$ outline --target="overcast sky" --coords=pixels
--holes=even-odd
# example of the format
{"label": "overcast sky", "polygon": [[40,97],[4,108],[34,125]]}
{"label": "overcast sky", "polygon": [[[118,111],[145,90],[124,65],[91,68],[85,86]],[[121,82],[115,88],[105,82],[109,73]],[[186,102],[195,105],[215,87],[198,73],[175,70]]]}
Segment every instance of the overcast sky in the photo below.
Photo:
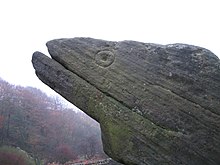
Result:
{"label": "overcast sky", "polygon": [[149,43],[167,44],[176,43],[185,43],[205,47],[220,57],[220,0],[0,0],[0,77],[13,84],[25,86],[32,86],[40,88],[46,92],[50,92],[50,89],[39,80],[35,75],[31,62],[31,57],[34,51],[38,50],[48,55],[45,43],[50,40],[57,38],[90,37],[101,39],[117,41],[124,40],[134,40]]}

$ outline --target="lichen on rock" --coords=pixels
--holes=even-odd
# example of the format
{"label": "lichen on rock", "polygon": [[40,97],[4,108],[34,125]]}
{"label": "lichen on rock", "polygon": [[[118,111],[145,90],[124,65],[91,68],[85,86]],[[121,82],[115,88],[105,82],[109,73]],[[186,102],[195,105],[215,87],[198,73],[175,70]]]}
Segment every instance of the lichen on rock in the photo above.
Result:
{"label": "lichen on rock", "polygon": [[99,122],[101,126],[104,151],[111,157],[120,162],[126,164],[135,164],[139,165],[152,164],[175,164],[195,165],[199,164],[216,165],[220,164],[220,67],[220,60],[211,52],[205,48],[184,44],[176,44],[164,45],[150,44],[133,41],[127,41],[115,42],[100,40],[89,38],[74,38],[70,39],[58,39],[47,42],[47,45],[51,58],[39,52],[34,52],[32,61],[38,77],[46,84],[90,116]]}

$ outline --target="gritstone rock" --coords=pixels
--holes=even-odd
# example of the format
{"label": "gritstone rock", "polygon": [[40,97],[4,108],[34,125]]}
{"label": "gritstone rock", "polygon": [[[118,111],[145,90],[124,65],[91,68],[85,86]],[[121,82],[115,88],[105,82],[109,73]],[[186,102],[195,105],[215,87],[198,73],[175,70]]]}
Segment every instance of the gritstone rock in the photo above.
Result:
{"label": "gritstone rock", "polygon": [[189,165],[220,165],[220,59],[207,49],[195,46],[183,44],[157,45],[131,41],[113,42],[88,38],[74,38],[72,39],[58,39],[47,42],[47,46],[52,59],[39,52],[34,52],[32,61],[37,75],[42,81],[90,116],[99,122],[101,127],[104,151],[111,157],[119,162],[126,164],[149,165],[165,164],[174,165],[178,164]]}

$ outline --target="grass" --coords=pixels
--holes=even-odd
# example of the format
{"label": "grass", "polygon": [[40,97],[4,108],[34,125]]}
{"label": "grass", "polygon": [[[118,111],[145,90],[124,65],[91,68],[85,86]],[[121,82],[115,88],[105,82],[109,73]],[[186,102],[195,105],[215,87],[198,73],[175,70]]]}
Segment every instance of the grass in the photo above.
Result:
{"label": "grass", "polygon": [[0,147],[0,165],[16,165],[14,164],[19,165],[35,165],[35,163],[33,159],[29,156],[28,155],[26,152],[18,148],[7,146],[4,146]]}

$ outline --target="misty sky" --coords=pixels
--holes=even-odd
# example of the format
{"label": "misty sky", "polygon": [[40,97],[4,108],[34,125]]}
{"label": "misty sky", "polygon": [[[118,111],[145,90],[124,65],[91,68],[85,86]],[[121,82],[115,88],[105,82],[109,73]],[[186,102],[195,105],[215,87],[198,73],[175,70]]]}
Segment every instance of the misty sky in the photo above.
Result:
{"label": "misty sky", "polygon": [[90,37],[101,39],[117,41],[124,40],[134,40],[149,43],[167,44],[176,43],[185,43],[205,47],[220,57],[220,23],[219,19],[220,13],[220,0],[2,0],[0,3],[0,51],[0,77],[13,84],[25,86],[33,86],[39,88],[49,93],[52,91],[36,77],[31,62],[31,57],[34,51],[38,50],[48,55],[45,43],[48,41],[57,38]]}

